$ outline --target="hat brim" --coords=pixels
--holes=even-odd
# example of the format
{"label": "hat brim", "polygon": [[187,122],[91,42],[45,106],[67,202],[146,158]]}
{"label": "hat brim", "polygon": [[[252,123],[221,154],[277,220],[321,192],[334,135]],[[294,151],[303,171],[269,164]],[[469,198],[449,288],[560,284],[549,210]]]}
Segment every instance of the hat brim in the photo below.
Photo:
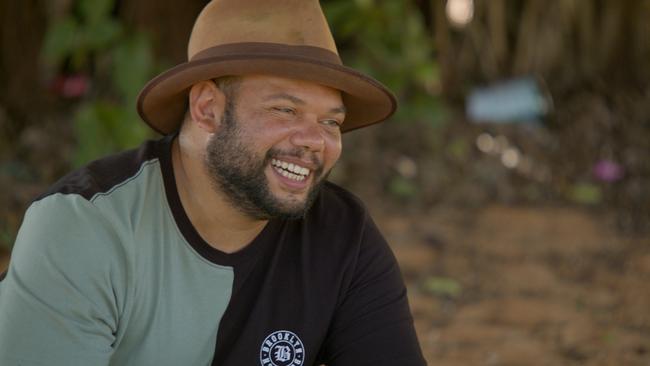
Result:
{"label": "hat brim", "polygon": [[346,117],[341,127],[342,133],[383,121],[395,112],[397,105],[394,95],[378,81],[351,68],[342,65],[291,55],[250,55],[242,54],[212,57],[186,62],[164,72],[148,82],[138,96],[137,109],[142,119],[155,130],[163,135],[174,133],[179,127],[187,108],[189,90],[194,83],[223,76],[257,74],[266,74],[315,82],[341,91],[343,102],[346,108]]}

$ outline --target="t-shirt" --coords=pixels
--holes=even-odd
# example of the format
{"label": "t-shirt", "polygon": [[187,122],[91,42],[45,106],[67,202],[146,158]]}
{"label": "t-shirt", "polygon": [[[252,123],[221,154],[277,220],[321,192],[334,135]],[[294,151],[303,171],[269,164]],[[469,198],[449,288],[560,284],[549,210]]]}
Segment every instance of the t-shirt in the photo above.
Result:
{"label": "t-shirt", "polygon": [[247,247],[229,255],[208,245],[192,225],[181,204],[171,167],[171,136],[143,144],[140,148],[99,160],[63,178],[28,207],[14,247],[8,272],[0,284],[0,365],[221,365],[299,366],[304,365],[425,365],[414,331],[404,285],[392,252],[359,200],[335,184],[326,183],[305,218],[296,220],[272,219]]}

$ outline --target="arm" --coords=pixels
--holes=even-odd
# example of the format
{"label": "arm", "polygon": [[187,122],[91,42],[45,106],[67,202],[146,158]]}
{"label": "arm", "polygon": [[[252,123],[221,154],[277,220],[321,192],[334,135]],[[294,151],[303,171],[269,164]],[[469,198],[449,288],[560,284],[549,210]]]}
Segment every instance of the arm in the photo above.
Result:
{"label": "arm", "polygon": [[411,366],[425,365],[415,333],[406,295],[406,290],[394,255],[370,218],[368,218],[361,243],[352,280],[337,310],[325,344],[324,353],[327,365],[334,366],[390,365]]}
{"label": "arm", "polygon": [[80,196],[55,194],[33,204],[27,212],[14,247],[7,277],[0,284],[0,365],[107,365],[110,359],[117,326],[119,307],[113,285],[119,276],[114,253],[115,235],[93,205]]}

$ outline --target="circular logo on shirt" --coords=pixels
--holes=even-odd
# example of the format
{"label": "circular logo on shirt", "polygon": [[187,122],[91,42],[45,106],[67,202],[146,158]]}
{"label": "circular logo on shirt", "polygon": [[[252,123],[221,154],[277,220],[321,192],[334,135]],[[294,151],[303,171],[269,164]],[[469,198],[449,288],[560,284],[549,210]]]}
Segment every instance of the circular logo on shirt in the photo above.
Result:
{"label": "circular logo on shirt", "polygon": [[262,343],[260,353],[260,361],[262,366],[299,366],[303,365],[305,358],[305,353],[303,344],[299,337],[293,332],[284,330],[280,330],[272,333],[266,337]]}

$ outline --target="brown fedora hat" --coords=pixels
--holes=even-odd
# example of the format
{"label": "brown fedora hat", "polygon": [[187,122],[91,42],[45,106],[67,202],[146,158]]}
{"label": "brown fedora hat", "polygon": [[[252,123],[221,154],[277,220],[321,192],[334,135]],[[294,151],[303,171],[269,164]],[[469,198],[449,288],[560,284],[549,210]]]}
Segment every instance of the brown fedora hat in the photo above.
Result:
{"label": "brown fedora hat", "polygon": [[189,88],[195,83],[224,76],[254,74],[266,74],[315,82],[341,91],[343,100],[347,110],[346,118],[341,128],[345,132],[382,121],[394,113],[397,105],[394,95],[378,81],[342,64],[334,41],[318,0],[213,0],[202,10],[195,23],[188,45],[188,61],[169,69],[148,82],[138,96],[137,108],[141,118],[155,130],[163,134],[170,134],[178,129],[187,108]]}

